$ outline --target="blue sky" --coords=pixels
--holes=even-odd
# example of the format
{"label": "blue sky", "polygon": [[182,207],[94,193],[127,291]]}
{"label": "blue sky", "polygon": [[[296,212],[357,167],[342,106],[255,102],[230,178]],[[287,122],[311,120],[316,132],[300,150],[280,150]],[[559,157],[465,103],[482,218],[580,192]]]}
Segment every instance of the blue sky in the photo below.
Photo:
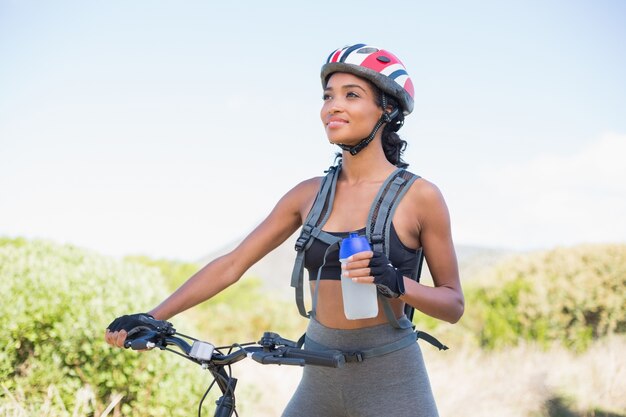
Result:
{"label": "blue sky", "polygon": [[626,242],[626,75],[626,4],[622,1],[483,1],[449,2],[401,1],[391,3],[368,1],[269,2],[69,1],[44,2],[0,0],[0,235],[38,237],[76,244],[115,256],[140,253],[152,256],[194,260],[242,237],[266,215],[282,195],[301,180],[321,174],[332,162],[335,148],[328,144],[318,117],[321,100],[319,68],[330,51],[347,44],[365,42],[391,50],[405,62],[416,89],[416,107],[400,133],[410,143],[405,156],[412,170],[439,185],[450,207],[455,243],[526,250],[590,242]]}

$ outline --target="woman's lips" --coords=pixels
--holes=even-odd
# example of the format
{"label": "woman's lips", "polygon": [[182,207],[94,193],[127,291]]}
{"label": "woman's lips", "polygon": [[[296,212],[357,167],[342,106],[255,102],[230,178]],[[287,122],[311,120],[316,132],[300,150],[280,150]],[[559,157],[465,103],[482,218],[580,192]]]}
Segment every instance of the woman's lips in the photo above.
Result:
{"label": "woman's lips", "polygon": [[338,128],[345,126],[349,122],[341,118],[333,117],[328,120],[327,124],[327,128],[331,129]]}

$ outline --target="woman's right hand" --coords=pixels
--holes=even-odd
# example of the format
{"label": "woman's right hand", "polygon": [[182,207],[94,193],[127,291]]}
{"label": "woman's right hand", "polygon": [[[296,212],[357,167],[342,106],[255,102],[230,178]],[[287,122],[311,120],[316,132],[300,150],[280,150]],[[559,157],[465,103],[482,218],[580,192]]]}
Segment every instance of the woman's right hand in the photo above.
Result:
{"label": "woman's right hand", "polygon": [[105,335],[105,340],[109,345],[119,347],[124,347],[124,343],[128,334],[125,330],[117,331],[113,332],[107,329]]}
{"label": "woman's right hand", "polygon": [[122,348],[126,339],[129,335],[131,336],[143,330],[155,330],[156,328],[153,323],[155,319],[151,315],[144,313],[137,313],[139,314],[124,315],[117,318],[106,327],[105,340],[109,345]]}

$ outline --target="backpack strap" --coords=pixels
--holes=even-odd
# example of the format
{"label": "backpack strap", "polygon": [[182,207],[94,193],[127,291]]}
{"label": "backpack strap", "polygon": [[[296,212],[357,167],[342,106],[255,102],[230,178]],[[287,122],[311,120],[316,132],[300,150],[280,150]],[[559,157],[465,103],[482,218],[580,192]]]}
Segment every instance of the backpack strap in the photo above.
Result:
{"label": "backpack strap", "polygon": [[[390,247],[389,243],[390,237],[391,223],[396,210],[401,200],[409,189],[412,184],[419,176],[411,173],[399,167],[388,177],[381,187],[370,209],[366,229],[366,233],[374,251],[383,252],[388,258]],[[388,321],[395,328],[403,328],[412,327],[412,323],[404,321],[399,322],[396,318],[392,310],[388,299],[379,294],[379,298]],[[411,310],[410,314],[412,319],[413,312]]]}
{"label": "backpack strap", "polygon": [[[297,306],[300,313],[303,317],[309,318],[312,314],[306,311],[304,303],[304,280],[303,276],[305,256],[305,252],[309,248],[313,241],[312,236],[319,239],[330,245],[331,245],[340,239],[322,231],[321,228],[329,217],[334,199],[336,184],[341,167],[340,164],[336,166],[330,167],[321,184],[312,207],[308,214],[302,227],[300,235],[297,240],[295,246],[297,253],[291,279],[291,286],[295,288],[295,297]],[[317,291],[314,296],[316,302]]]}
{"label": "backpack strap", "polygon": [[370,209],[366,227],[366,234],[370,240],[374,251],[382,252],[389,256],[389,246],[390,226],[399,202],[404,196],[414,181],[420,177],[400,168],[398,168],[388,177],[381,187]]}
{"label": "backpack strap", "polygon": [[[315,288],[314,292],[312,296],[312,308],[309,314],[310,317],[315,318],[318,295],[319,283],[322,271],[326,263],[329,254],[334,251],[339,251],[339,243],[342,238],[335,236],[322,232],[322,236],[316,237],[321,240],[325,243],[329,245],[324,254],[324,260],[318,271],[316,279]],[[328,236],[331,239],[327,239]]]}

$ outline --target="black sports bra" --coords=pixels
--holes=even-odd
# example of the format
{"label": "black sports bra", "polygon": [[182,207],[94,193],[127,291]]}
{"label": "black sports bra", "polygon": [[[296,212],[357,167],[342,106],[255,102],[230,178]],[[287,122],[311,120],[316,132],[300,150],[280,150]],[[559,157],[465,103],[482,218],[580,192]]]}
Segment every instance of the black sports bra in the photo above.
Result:
{"label": "black sports bra", "polygon": [[[412,249],[405,246],[400,240],[392,223],[391,224],[389,241],[390,249],[390,260],[394,267],[398,268],[402,272],[404,276],[413,276],[418,266],[418,249]],[[318,272],[324,261],[324,255],[329,245],[315,238],[310,247],[306,251],[305,256],[304,267],[308,270],[309,280],[316,280]],[[325,264],[320,274],[320,280],[340,280],[341,266],[339,259],[339,249],[328,252]],[[329,234],[343,238],[348,236],[350,232],[327,232]],[[365,235],[365,228],[357,231],[359,235]]]}

